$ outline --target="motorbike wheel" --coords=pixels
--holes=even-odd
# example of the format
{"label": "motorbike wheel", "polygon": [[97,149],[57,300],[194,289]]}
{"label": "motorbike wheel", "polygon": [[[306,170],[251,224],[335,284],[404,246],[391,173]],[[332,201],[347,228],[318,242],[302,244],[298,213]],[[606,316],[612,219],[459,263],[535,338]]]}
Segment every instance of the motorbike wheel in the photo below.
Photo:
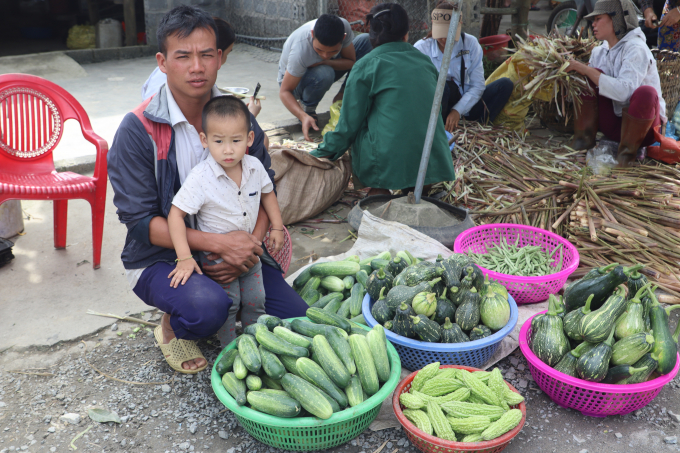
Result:
{"label": "motorbike wheel", "polygon": [[[571,30],[577,18],[578,13],[575,1],[567,1],[562,3],[553,10],[548,20],[547,27],[548,34],[554,31],[559,35],[566,36]],[[588,21],[582,19],[577,28],[577,31],[585,31],[588,26]]]}

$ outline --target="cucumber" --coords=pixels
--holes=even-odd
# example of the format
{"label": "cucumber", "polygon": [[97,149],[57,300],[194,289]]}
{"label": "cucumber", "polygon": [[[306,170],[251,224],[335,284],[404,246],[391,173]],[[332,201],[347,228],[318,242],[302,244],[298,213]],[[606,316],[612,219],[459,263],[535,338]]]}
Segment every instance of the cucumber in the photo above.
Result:
{"label": "cucumber", "polygon": [[337,401],[321,389],[317,387],[316,388],[319,392],[327,401],[331,406],[332,408],[333,413],[340,412],[338,411],[342,410],[340,406]]}
{"label": "cucumber", "polygon": [[217,364],[215,368],[219,375],[222,376],[227,372],[232,370],[235,359],[238,355],[238,349],[231,349],[223,354],[220,360]]}
{"label": "cucumber", "polygon": [[386,267],[390,264],[390,260],[379,259],[375,259],[373,260],[372,260],[370,265],[373,270],[386,269]]}
{"label": "cucumber", "polygon": [[379,381],[381,382],[385,382],[389,379],[390,373],[390,365],[387,353],[386,340],[384,329],[381,325],[375,325],[365,338],[368,344]]}
{"label": "cucumber", "polygon": [[337,402],[341,410],[348,406],[348,402],[345,393],[337,387],[323,369],[323,368],[309,358],[298,358],[296,364],[300,377],[301,377],[325,392]]}
{"label": "cucumber", "polygon": [[302,335],[296,333],[284,327],[278,326],[273,331],[274,335],[289,343],[299,347],[308,348],[311,343],[311,339]]}
{"label": "cucumber", "polygon": [[371,396],[379,391],[379,382],[377,372],[369,346],[366,337],[358,335],[350,335],[349,340],[350,347],[354,358],[362,388],[367,395]]}
{"label": "cucumber", "polygon": [[247,400],[253,409],[271,415],[278,417],[289,418],[295,417],[300,414],[301,407],[300,403],[286,394],[273,394],[262,391],[252,391],[247,394]]}
{"label": "cucumber", "polygon": [[351,299],[349,296],[347,299],[343,301],[338,310],[336,313],[339,316],[343,318],[349,318],[350,314],[350,309]]}
{"label": "cucumber", "polygon": [[321,282],[321,278],[317,277],[311,277],[307,282],[304,287],[300,290],[299,294],[304,297],[305,293],[306,293],[312,290],[318,290],[319,287]]}
{"label": "cucumber", "polygon": [[368,325],[363,314],[360,314],[350,319],[350,322],[363,325],[368,326]]}
{"label": "cucumber", "polygon": [[359,377],[357,376],[352,376],[347,387],[345,388],[345,392],[347,397],[348,403],[350,407],[354,407],[362,403],[364,400],[363,394],[364,394]]}
{"label": "cucumber", "polygon": [[313,338],[313,343],[314,355],[316,355],[323,369],[334,383],[339,387],[343,389],[347,386],[350,376],[349,372],[332,348],[325,336],[318,335]]}
{"label": "cucumber", "polygon": [[[353,358],[351,354],[351,349],[347,340],[335,329],[330,326],[326,330],[325,337],[333,350],[351,375],[356,373],[356,366]],[[361,329],[363,332],[367,332],[365,330]]]}
{"label": "cucumber", "polygon": [[[294,319],[291,324],[294,331],[302,335],[312,338],[317,335],[325,335],[326,325],[322,324],[317,324],[299,319]],[[348,334],[344,329],[337,328],[340,332],[343,337],[347,338]]]}
{"label": "cucumber", "polygon": [[[257,348],[258,346],[255,337],[246,334],[241,336],[238,346],[239,355],[245,366],[250,372],[255,373],[259,372],[261,368],[261,358]],[[260,329],[259,333],[265,332],[270,333],[264,329]]]}
{"label": "cucumber", "polygon": [[360,270],[355,276],[356,281],[361,284],[365,288],[367,284],[369,274],[364,270]]}
{"label": "cucumber", "polygon": [[292,398],[300,402],[303,408],[310,413],[322,419],[327,419],[332,416],[333,410],[331,405],[319,391],[315,386],[309,383],[302,378],[287,372],[281,380],[284,390],[289,393]]}
{"label": "cucumber", "polygon": [[[352,317],[356,316],[361,313],[362,309],[362,304],[365,293],[364,287],[360,283],[356,283],[351,290],[349,307],[350,313]],[[381,292],[378,290],[378,294]]]}
{"label": "cucumber", "polygon": [[282,389],[276,389],[264,388],[260,390],[260,392],[273,395],[279,395],[286,396],[290,397],[286,391],[281,388]]}
{"label": "cucumber", "polygon": [[282,387],[279,380],[272,379],[272,378],[265,374],[261,377],[263,383],[267,388],[263,389],[264,391],[269,390],[273,390],[282,391]]}
{"label": "cucumber", "polygon": [[376,259],[388,260],[391,259],[391,255],[389,251],[386,251],[374,256],[360,260],[360,264],[365,265],[370,265],[373,260]]}
{"label": "cucumber", "polygon": [[345,287],[343,280],[333,275],[324,277],[321,281],[320,286],[326,289],[331,292],[340,292],[344,291]]}
{"label": "cucumber", "polygon": [[[368,333],[368,331],[362,328],[358,325],[354,323],[350,323],[352,324],[351,329],[351,334],[357,334],[362,336],[366,336]],[[391,323],[391,320],[387,322]]]}
{"label": "cucumber", "polygon": [[247,335],[255,336],[258,329],[264,329],[268,330],[267,326],[265,324],[261,323],[255,323],[244,327],[244,334],[249,334]]}
{"label": "cucumber", "polygon": [[313,322],[318,324],[322,324],[334,326],[339,328],[349,333],[351,327],[348,320],[337,315],[332,313],[326,312],[320,309],[310,307],[306,312],[307,317]]}
{"label": "cucumber", "polygon": [[342,300],[343,296],[342,292],[331,292],[325,296],[321,297],[317,302],[313,304],[313,307],[318,308],[325,308],[325,307],[336,299],[338,299]]}
{"label": "cucumber", "polygon": [[282,363],[288,372],[298,375],[299,375],[296,364],[297,360],[297,358],[292,356],[282,355],[277,357],[279,358],[279,359]]}
{"label": "cucumber", "polygon": [[293,288],[297,290],[303,288],[310,279],[312,277],[311,270],[314,265],[314,263],[303,270],[295,279],[293,283]]}
{"label": "cucumber", "polygon": [[276,327],[282,325],[282,320],[278,317],[270,315],[264,314],[257,318],[257,323],[264,324],[271,332]]}
{"label": "cucumber", "polygon": [[298,357],[307,357],[309,353],[308,349],[294,345],[280,338],[268,331],[262,330],[259,330],[256,335],[257,341],[266,349],[276,354],[287,355]]}
{"label": "cucumber", "polygon": [[305,292],[300,294],[301,298],[306,302],[308,306],[312,306],[313,305],[321,298],[321,294],[317,290],[313,289],[309,289],[309,290]]}
{"label": "cucumber", "polygon": [[360,257],[357,255],[351,255],[347,257],[342,261],[350,261],[358,263],[360,262]]}
{"label": "cucumber", "polygon": [[353,276],[346,276],[343,280],[345,290],[351,290],[351,289],[355,283],[355,277]]}
{"label": "cucumber", "polygon": [[336,314],[339,310],[343,303],[343,302],[342,298],[336,298],[331,302],[323,308],[323,310],[332,313]]}
{"label": "cucumber", "polygon": [[262,382],[261,378],[255,375],[248,375],[246,379],[246,385],[249,390],[254,391],[259,391],[262,387]]}
{"label": "cucumber", "polygon": [[237,379],[242,380],[246,378],[248,374],[248,370],[244,364],[240,356],[237,356],[234,361],[233,366],[233,370],[234,374]]}
{"label": "cucumber", "polygon": [[286,371],[285,367],[277,356],[260,345],[259,350],[261,356],[262,362],[262,367],[266,375],[276,380],[280,380],[282,378]]}
{"label": "cucumber", "polygon": [[315,264],[311,271],[312,276],[323,277],[332,276],[344,278],[345,276],[354,275],[360,270],[360,266],[358,263],[351,261],[338,261],[334,262],[328,262]]}
{"label": "cucumber", "polygon": [[239,406],[245,405],[247,401],[246,398],[246,385],[244,381],[237,379],[233,372],[227,372],[222,378],[222,383],[224,387],[227,391],[236,401]]}

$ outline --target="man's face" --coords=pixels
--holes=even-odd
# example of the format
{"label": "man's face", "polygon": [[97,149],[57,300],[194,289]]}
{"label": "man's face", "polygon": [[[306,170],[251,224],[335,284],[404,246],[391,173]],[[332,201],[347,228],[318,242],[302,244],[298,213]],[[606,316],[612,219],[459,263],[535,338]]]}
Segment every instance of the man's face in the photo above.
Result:
{"label": "man's face", "polygon": [[342,42],[341,42],[334,46],[325,46],[319,42],[316,38],[313,38],[312,43],[313,48],[316,53],[324,60],[329,60],[337,55],[342,49]]}
{"label": "man's face", "polygon": [[167,83],[175,97],[180,96],[191,98],[202,98],[209,94],[216,80],[217,73],[221,65],[221,51],[216,48],[216,37],[212,29],[197,28],[189,36],[179,39],[176,34],[166,37],[166,54],[158,53],[156,57],[161,71],[167,74]]}

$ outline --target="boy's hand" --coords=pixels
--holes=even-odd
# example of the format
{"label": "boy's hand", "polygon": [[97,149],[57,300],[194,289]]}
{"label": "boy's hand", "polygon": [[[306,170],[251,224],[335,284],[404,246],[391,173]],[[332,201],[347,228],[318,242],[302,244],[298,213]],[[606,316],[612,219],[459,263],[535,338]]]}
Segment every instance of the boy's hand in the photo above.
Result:
{"label": "boy's hand", "polygon": [[269,242],[270,247],[273,247],[275,253],[279,252],[282,248],[284,244],[284,235],[283,231],[275,230],[272,229],[270,233],[269,239],[268,244]]}
{"label": "boy's hand", "polygon": [[184,285],[189,278],[192,274],[194,270],[198,273],[203,274],[200,268],[194,259],[190,258],[191,259],[184,260],[177,262],[176,268],[169,274],[168,278],[172,278],[170,285],[172,288],[177,288],[179,284]]}

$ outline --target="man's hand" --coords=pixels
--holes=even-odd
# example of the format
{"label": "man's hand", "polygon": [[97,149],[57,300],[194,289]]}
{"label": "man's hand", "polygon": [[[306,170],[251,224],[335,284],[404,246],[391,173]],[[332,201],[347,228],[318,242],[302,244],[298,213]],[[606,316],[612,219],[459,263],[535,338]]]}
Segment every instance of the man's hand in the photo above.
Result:
{"label": "man's hand", "polygon": [[677,8],[673,8],[660,20],[659,26],[669,27],[674,25],[680,21],[680,13]]}
{"label": "man's hand", "polygon": [[644,12],[645,23],[646,27],[651,28],[657,28],[658,25],[653,23],[658,19],[652,8],[647,8]]}
{"label": "man's hand", "polygon": [[247,105],[248,109],[253,116],[257,117],[261,110],[261,102],[258,100],[254,98],[256,97],[251,96],[249,101]]}
{"label": "man's hand", "polygon": [[[203,265],[203,269],[208,276],[213,280],[222,285],[230,283],[237,279],[243,272],[237,268],[223,261],[214,265]],[[213,258],[218,259],[217,255],[213,254],[207,256],[208,260]]]}
{"label": "man's hand", "polygon": [[319,130],[315,120],[309,115],[305,114],[305,115],[301,120],[303,133],[306,141],[311,141],[309,134],[310,127],[317,131]]}
{"label": "man's hand", "polygon": [[445,127],[446,131],[453,133],[458,126],[460,119],[460,113],[454,109],[452,109],[447,117]]}
{"label": "man's hand", "polygon": [[213,252],[207,258],[210,260],[215,260],[220,257],[228,264],[243,272],[247,272],[251,268],[259,261],[259,256],[263,254],[262,243],[254,235],[241,231],[237,231],[226,234],[215,235],[215,240],[212,247],[209,251]]}

